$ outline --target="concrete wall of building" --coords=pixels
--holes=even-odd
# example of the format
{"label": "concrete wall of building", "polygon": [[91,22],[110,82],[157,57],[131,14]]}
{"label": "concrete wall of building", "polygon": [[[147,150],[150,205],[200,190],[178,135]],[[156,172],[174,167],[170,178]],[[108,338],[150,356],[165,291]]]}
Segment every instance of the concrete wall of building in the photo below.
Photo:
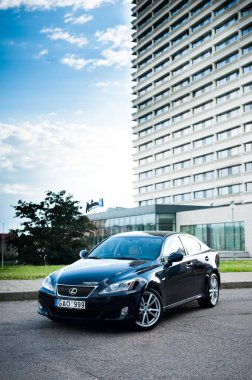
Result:
{"label": "concrete wall of building", "polygon": [[[228,222],[232,222],[232,209],[230,205],[226,206],[220,207],[214,207],[206,209],[190,211],[182,212],[177,213],[176,227],[177,231],[180,231],[180,226],[183,225],[210,224]],[[252,257],[252,204],[239,204],[234,206],[233,213],[233,222],[240,221],[244,222],[245,230],[245,250],[249,255],[249,257]]]}

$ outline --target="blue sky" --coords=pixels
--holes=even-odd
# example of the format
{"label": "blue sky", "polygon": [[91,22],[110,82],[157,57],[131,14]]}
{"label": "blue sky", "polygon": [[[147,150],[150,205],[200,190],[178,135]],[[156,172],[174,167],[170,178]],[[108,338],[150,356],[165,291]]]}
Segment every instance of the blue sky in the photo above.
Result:
{"label": "blue sky", "polygon": [[47,190],[58,191],[65,189],[84,205],[92,199],[104,198],[105,208],[119,206],[132,207],[132,169],[131,72],[130,1],[126,0],[0,0],[0,224],[4,223],[6,232],[9,228],[17,228],[19,221],[13,218],[14,211],[11,205],[16,205],[18,200],[39,201],[43,199]]}

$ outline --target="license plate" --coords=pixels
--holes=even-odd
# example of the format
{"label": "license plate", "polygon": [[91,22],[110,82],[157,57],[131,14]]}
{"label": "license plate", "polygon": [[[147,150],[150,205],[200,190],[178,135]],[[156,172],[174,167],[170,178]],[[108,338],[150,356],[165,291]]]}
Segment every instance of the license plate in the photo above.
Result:
{"label": "license plate", "polygon": [[60,299],[56,299],[55,302],[55,306],[60,308],[73,309],[78,309],[82,310],[85,309],[85,301],[67,300]]}

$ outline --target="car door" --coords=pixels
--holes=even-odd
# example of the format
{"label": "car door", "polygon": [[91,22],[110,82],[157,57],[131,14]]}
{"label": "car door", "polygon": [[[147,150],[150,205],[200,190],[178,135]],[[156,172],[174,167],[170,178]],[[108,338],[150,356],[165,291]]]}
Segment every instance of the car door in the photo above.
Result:
{"label": "car door", "polygon": [[184,300],[189,298],[193,296],[194,292],[193,275],[193,270],[190,262],[190,258],[187,257],[185,250],[181,241],[178,234],[172,234],[166,238],[163,249],[162,255],[162,259],[164,263],[168,262],[171,253],[179,252],[184,255],[184,259],[180,262],[175,262],[170,265],[164,265],[164,268],[159,275],[160,276],[162,293],[165,306],[173,304]]}
{"label": "car door", "polygon": [[206,250],[208,247],[206,246],[197,239],[192,236],[188,235],[181,234],[180,236],[184,246],[185,246],[186,252],[190,260],[192,266],[194,282],[194,295],[198,295],[203,293],[205,289],[206,270],[207,260],[206,262],[207,255]]}

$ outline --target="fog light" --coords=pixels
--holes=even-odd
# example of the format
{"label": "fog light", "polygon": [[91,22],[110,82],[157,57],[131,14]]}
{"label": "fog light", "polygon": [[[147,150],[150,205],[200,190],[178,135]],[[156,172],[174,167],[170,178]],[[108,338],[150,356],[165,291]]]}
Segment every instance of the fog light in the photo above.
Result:
{"label": "fog light", "polygon": [[126,316],[128,313],[128,306],[123,308],[122,308],[121,312],[121,316]]}

